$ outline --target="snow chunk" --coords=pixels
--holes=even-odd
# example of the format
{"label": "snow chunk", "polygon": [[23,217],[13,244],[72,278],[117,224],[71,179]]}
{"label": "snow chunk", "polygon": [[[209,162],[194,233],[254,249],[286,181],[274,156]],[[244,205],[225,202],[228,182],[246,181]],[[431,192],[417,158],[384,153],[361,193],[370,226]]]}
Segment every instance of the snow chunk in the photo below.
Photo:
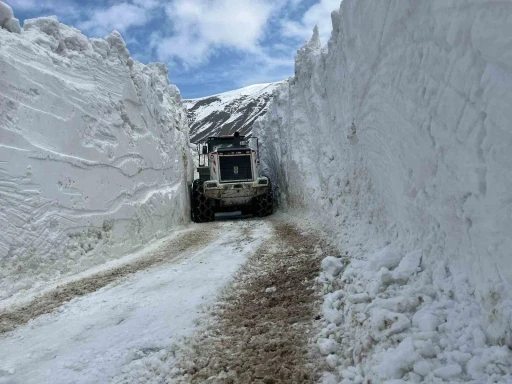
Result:
{"label": "snow chunk", "polygon": [[422,360],[415,363],[414,364],[413,368],[414,372],[421,376],[425,376],[432,371],[431,370],[431,366],[429,362],[424,360]]}
{"label": "snow chunk", "polygon": [[56,16],[49,16],[47,17],[43,17],[25,20],[24,25],[24,30],[27,31],[34,29],[36,29],[47,35],[52,37],[59,41],[62,37],[59,26],[60,24]]}
{"label": "snow chunk", "polygon": [[319,29],[317,25],[316,24],[313,30],[313,34],[311,38],[308,43],[308,46],[313,49],[320,49],[322,46],[319,34]]}
{"label": "snow chunk", "polygon": [[338,258],[332,256],[328,256],[323,259],[321,263],[321,267],[323,271],[325,277],[330,281],[332,281],[342,270],[344,266],[343,262]]}
{"label": "snow chunk", "polygon": [[462,373],[462,369],[460,365],[456,364],[452,364],[436,369],[433,372],[434,375],[443,379],[447,380],[454,377],[459,375]]}
{"label": "snow chunk", "polygon": [[400,262],[402,260],[402,256],[395,251],[390,245],[369,256],[368,259],[372,270],[377,271],[384,267],[390,270],[394,269]]}
{"label": "snow chunk", "polygon": [[5,3],[1,1],[0,2],[0,26],[4,27],[3,26],[5,22],[14,17],[14,15],[11,7]]}
{"label": "snow chunk", "polygon": [[333,374],[331,373],[324,373],[322,377],[322,379],[321,383],[324,384],[338,384],[339,382],[338,378]]}
{"label": "snow chunk", "polygon": [[3,26],[7,31],[20,34],[21,32],[21,27],[18,19],[14,18],[11,18],[4,23]]}
{"label": "snow chunk", "polygon": [[318,347],[321,354],[326,356],[333,353],[337,351],[339,346],[337,342],[335,340],[331,339],[320,338],[317,342]]}
{"label": "snow chunk", "polygon": [[114,31],[104,39],[108,42],[112,52],[116,52],[121,61],[127,65],[129,57],[129,52],[127,48],[126,44],[122,36],[118,31],[114,30]]}
{"label": "snow chunk", "polygon": [[368,293],[364,292],[362,293],[350,295],[347,297],[347,301],[351,303],[355,304],[372,301]]}
{"label": "snow chunk", "polygon": [[483,347],[485,346],[486,338],[485,334],[480,327],[476,327],[473,331],[473,334],[472,334],[475,346],[478,347]]}
{"label": "snow chunk", "polygon": [[455,351],[447,352],[446,355],[450,357],[458,363],[462,365],[468,362],[472,357],[473,356],[469,353],[464,353],[460,351],[456,350]]}
{"label": "snow chunk", "polygon": [[381,340],[395,334],[402,332],[410,327],[410,320],[405,315],[388,311],[384,309],[377,308],[373,308],[370,313],[371,329],[371,335],[376,340]]}
{"label": "snow chunk", "polygon": [[429,332],[436,331],[438,326],[441,322],[439,318],[435,315],[427,311],[419,311],[414,315],[412,320],[413,326],[418,327],[421,332]]}
{"label": "snow chunk", "polygon": [[329,367],[333,369],[338,365],[339,361],[338,357],[334,354],[329,354],[326,358],[326,362]]}
{"label": "snow chunk", "polygon": [[408,280],[411,275],[421,270],[420,266],[422,255],[422,250],[415,250],[415,251],[408,253],[400,262],[397,268],[393,272],[392,276],[394,280],[405,282]]}
{"label": "snow chunk", "polygon": [[335,309],[325,309],[324,307],[323,314],[324,319],[331,323],[333,323],[337,325],[340,324],[343,320],[343,312]]}
{"label": "snow chunk", "polygon": [[21,28],[18,19],[14,18],[14,15],[11,7],[4,2],[0,1],[0,27],[5,29],[13,33],[21,33]]}
{"label": "snow chunk", "polygon": [[420,357],[417,352],[415,352],[412,338],[408,337],[402,341],[396,349],[391,348],[387,350],[381,363],[375,367],[375,371],[380,374],[382,378],[400,379],[404,374],[412,369],[413,365]]}

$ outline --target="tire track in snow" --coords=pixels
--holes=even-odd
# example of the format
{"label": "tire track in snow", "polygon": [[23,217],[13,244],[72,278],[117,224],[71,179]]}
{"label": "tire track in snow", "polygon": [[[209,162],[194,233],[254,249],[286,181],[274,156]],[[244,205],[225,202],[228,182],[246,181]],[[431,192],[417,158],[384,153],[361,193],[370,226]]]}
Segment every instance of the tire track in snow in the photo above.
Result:
{"label": "tire track in snow", "polygon": [[259,249],[238,272],[233,283],[221,295],[218,306],[214,310],[214,319],[208,328],[193,339],[179,357],[177,367],[170,382],[187,383],[307,383],[318,381],[321,364],[310,349],[310,339],[314,337],[314,319],[320,308],[320,297],[315,280],[319,273],[320,259],[315,247],[320,242],[311,236],[302,233],[290,224],[273,220],[275,236],[263,244]]}
{"label": "tire track in snow", "polygon": [[103,271],[76,281],[72,281],[59,286],[52,290],[37,297],[33,300],[21,306],[12,309],[0,311],[0,335],[13,330],[17,327],[27,323],[31,320],[54,311],[64,303],[74,298],[86,295],[96,291],[110,284],[136,272],[150,268],[162,263],[173,261],[185,252],[190,250],[197,249],[212,241],[219,227],[213,224],[206,226],[198,226],[195,230],[187,232],[169,241],[159,249],[145,257],[126,264]]}

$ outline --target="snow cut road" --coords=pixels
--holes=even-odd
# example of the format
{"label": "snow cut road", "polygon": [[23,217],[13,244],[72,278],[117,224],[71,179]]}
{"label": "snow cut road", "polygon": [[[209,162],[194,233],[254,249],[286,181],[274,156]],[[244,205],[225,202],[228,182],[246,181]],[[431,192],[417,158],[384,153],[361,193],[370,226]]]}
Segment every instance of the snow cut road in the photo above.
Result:
{"label": "snow cut road", "polygon": [[[171,348],[184,337],[193,333],[203,312],[202,307],[213,303],[217,291],[227,283],[235,272],[273,232],[266,221],[249,220],[232,222],[218,222],[196,227],[202,229],[191,231],[184,239],[190,241],[190,246],[172,249],[173,240],[167,243],[146,258],[155,263],[135,261],[127,272],[119,275],[105,274],[111,280],[85,291],[78,290],[75,299],[71,296],[51,307],[51,291],[47,295],[48,304],[54,311],[35,318],[0,336],[0,384],[27,383],[102,383],[119,374],[123,366],[141,358],[150,353]],[[162,258],[168,252],[168,258]],[[61,296],[56,295],[58,302]]]}

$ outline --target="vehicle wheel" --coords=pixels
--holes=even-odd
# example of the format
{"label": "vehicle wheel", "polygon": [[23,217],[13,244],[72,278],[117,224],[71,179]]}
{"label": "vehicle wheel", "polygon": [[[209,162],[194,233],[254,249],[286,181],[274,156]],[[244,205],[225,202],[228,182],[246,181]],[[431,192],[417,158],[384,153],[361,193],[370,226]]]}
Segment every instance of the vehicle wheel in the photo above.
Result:
{"label": "vehicle wheel", "polygon": [[253,206],[251,205],[247,205],[249,206],[244,206],[240,208],[241,214],[243,216],[252,215],[253,213]]}
{"label": "vehicle wheel", "polygon": [[192,188],[192,198],[191,202],[192,208],[192,220],[197,223],[215,221],[214,201],[208,198],[204,195],[203,180],[194,180]]}
{"label": "vehicle wheel", "polygon": [[273,191],[272,186],[269,179],[268,189],[266,193],[258,196],[253,199],[253,213],[255,216],[262,217],[268,216],[272,214],[274,206]]}

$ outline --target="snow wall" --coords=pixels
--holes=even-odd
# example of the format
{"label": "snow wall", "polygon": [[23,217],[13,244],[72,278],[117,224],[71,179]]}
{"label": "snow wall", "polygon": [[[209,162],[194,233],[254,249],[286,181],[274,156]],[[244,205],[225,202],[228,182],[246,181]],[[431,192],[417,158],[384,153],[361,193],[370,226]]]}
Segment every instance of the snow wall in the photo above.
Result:
{"label": "snow wall", "polygon": [[507,2],[473,1],[429,1],[399,0],[367,1],[344,0],[339,10],[332,13],[333,32],[327,46],[322,48],[317,33],[296,55],[296,76],[276,92],[268,114],[256,123],[254,135],[261,138],[264,164],[276,184],[282,207],[290,212],[303,213],[320,224],[339,241],[338,245],[353,259],[369,259],[377,250],[391,247],[402,256],[416,250],[422,251],[421,266],[438,298],[449,297],[459,303],[471,297],[478,299],[479,320],[489,342],[512,346],[511,326],[512,322],[512,57],[512,4]]}
{"label": "snow wall", "polygon": [[167,70],[163,64],[144,65],[132,59],[120,34],[115,32],[104,39],[88,39],[77,30],[59,23],[55,17],[25,20],[22,33],[12,33],[0,27],[0,298],[5,298],[22,289],[36,286],[40,282],[81,271],[131,251],[153,239],[167,235],[176,226],[188,222],[187,195],[188,123],[179,92],[175,86],[168,84]]}

